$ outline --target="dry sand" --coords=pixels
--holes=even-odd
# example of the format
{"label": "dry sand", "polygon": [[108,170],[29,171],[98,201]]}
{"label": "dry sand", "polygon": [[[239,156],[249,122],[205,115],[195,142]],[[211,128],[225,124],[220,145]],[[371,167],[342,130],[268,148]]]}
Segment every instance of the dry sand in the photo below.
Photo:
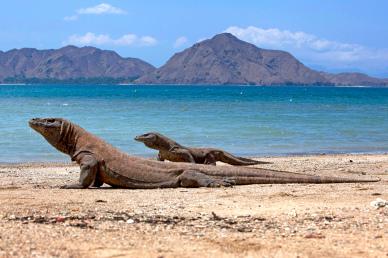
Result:
{"label": "dry sand", "polygon": [[78,167],[70,164],[32,164],[0,165],[0,257],[25,256],[50,257],[54,256],[71,257],[244,257],[388,257],[388,206],[375,209],[369,203],[377,198],[388,200],[388,155],[321,155],[315,156],[281,157],[260,159],[275,162],[261,167],[320,175],[359,176],[379,176],[383,181],[375,183],[331,184],[323,185],[301,184],[237,186],[233,188],[167,189],[145,190],[98,189],[76,190],[57,189],[59,185],[74,182],[78,177]]}

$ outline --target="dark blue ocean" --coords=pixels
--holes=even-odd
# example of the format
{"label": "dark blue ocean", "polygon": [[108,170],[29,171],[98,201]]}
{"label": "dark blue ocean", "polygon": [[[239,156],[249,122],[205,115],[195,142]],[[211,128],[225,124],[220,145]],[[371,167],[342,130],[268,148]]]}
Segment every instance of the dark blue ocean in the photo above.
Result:
{"label": "dark blue ocean", "polygon": [[49,145],[43,138],[28,127],[27,122],[32,117],[63,117],[79,124],[89,131],[105,139],[122,150],[134,155],[151,156],[156,152],[133,140],[136,135],[151,131],[157,131],[167,135],[184,145],[195,146],[210,146],[222,148],[234,154],[252,156],[325,153],[373,153],[388,152],[388,88],[310,87],[200,86],[80,85],[0,85],[0,162],[47,161],[64,161],[69,159]]}

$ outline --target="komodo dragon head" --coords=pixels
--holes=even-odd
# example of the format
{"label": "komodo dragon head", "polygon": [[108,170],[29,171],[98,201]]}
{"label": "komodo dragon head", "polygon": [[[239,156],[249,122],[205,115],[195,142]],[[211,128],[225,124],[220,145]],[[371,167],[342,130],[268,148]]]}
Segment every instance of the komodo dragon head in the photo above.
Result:
{"label": "komodo dragon head", "polygon": [[159,133],[155,132],[151,132],[137,136],[134,138],[136,141],[143,142],[147,147],[158,150],[169,150],[173,147],[176,146],[180,146],[179,144],[165,136]]}
{"label": "komodo dragon head", "polygon": [[34,118],[29,121],[29,126],[33,129],[39,133],[53,146],[60,151],[65,153],[70,154],[74,146],[71,140],[74,136],[73,129],[73,125],[68,121],[64,119],[60,118]]}
{"label": "komodo dragon head", "polygon": [[155,132],[151,132],[147,133],[144,134],[140,135],[139,135],[134,138],[137,141],[142,142],[147,146],[154,149],[157,149],[158,143],[160,140],[160,134]]}

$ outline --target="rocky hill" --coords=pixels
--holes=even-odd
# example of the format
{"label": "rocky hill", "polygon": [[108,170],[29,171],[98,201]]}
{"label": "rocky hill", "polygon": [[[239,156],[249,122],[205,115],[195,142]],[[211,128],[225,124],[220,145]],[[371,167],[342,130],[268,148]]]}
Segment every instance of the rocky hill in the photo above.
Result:
{"label": "rocky hill", "polygon": [[350,73],[339,74],[337,75],[324,73],[313,70],[304,65],[289,53],[284,51],[262,49],[243,41],[228,33],[223,33],[217,35],[210,39],[200,42],[170,58],[166,64],[152,72],[141,77],[134,82],[140,83],[157,84],[237,84],[260,85],[294,84],[311,85],[383,85],[388,83],[380,79],[370,77],[364,74]]}
{"label": "rocky hill", "polygon": [[31,48],[15,49],[5,52],[0,52],[0,82],[8,82],[49,81],[65,81],[81,79],[83,80],[101,78],[109,79],[132,80],[152,71],[156,68],[140,59],[132,58],[123,58],[113,51],[102,50],[94,47],[83,47],[67,46],[62,48],[54,50],[39,50]]}
{"label": "rocky hill", "polygon": [[142,60],[134,58],[123,58],[113,51],[103,50],[92,47],[83,47],[67,46],[59,49],[39,50],[31,48],[15,49],[5,52],[0,51],[0,83],[47,83],[58,82],[81,83],[109,83],[130,82],[150,84],[211,84],[218,85],[233,84],[256,85],[282,85],[286,84],[303,85],[365,85],[388,86],[388,79],[375,78],[359,73],[347,73],[333,74],[315,71],[307,67],[289,53],[284,51],[263,49],[243,41],[228,33],[217,34],[212,38],[195,44],[191,47],[172,56],[165,65],[157,69]]}

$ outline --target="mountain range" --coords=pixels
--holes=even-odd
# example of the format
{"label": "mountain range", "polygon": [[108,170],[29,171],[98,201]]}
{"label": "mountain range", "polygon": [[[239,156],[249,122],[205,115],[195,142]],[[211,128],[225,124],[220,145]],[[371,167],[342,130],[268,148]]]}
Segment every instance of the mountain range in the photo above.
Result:
{"label": "mountain range", "polygon": [[103,50],[92,47],[84,47],[80,48],[73,46],[67,46],[59,49],[39,50],[31,48],[15,49],[5,52],[0,52],[0,82],[31,82],[70,81],[81,80],[86,81],[91,80],[114,81],[131,81],[156,69],[146,62],[136,58],[123,58],[113,51]]}
{"label": "mountain range", "polygon": [[211,38],[197,43],[181,52],[174,54],[164,65],[157,69],[144,61],[134,58],[123,58],[113,51],[102,50],[92,47],[81,47],[69,46],[54,50],[40,50],[28,48],[16,49],[5,52],[0,52],[0,82],[68,82],[86,81],[107,83],[108,82],[131,82],[141,84],[204,84],[225,85],[232,84],[255,85],[354,85],[365,85],[388,86],[388,79],[374,78],[362,73],[346,73],[334,74],[316,71],[307,67],[286,51],[263,49],[241,40],[228,33],[222,33]]}

